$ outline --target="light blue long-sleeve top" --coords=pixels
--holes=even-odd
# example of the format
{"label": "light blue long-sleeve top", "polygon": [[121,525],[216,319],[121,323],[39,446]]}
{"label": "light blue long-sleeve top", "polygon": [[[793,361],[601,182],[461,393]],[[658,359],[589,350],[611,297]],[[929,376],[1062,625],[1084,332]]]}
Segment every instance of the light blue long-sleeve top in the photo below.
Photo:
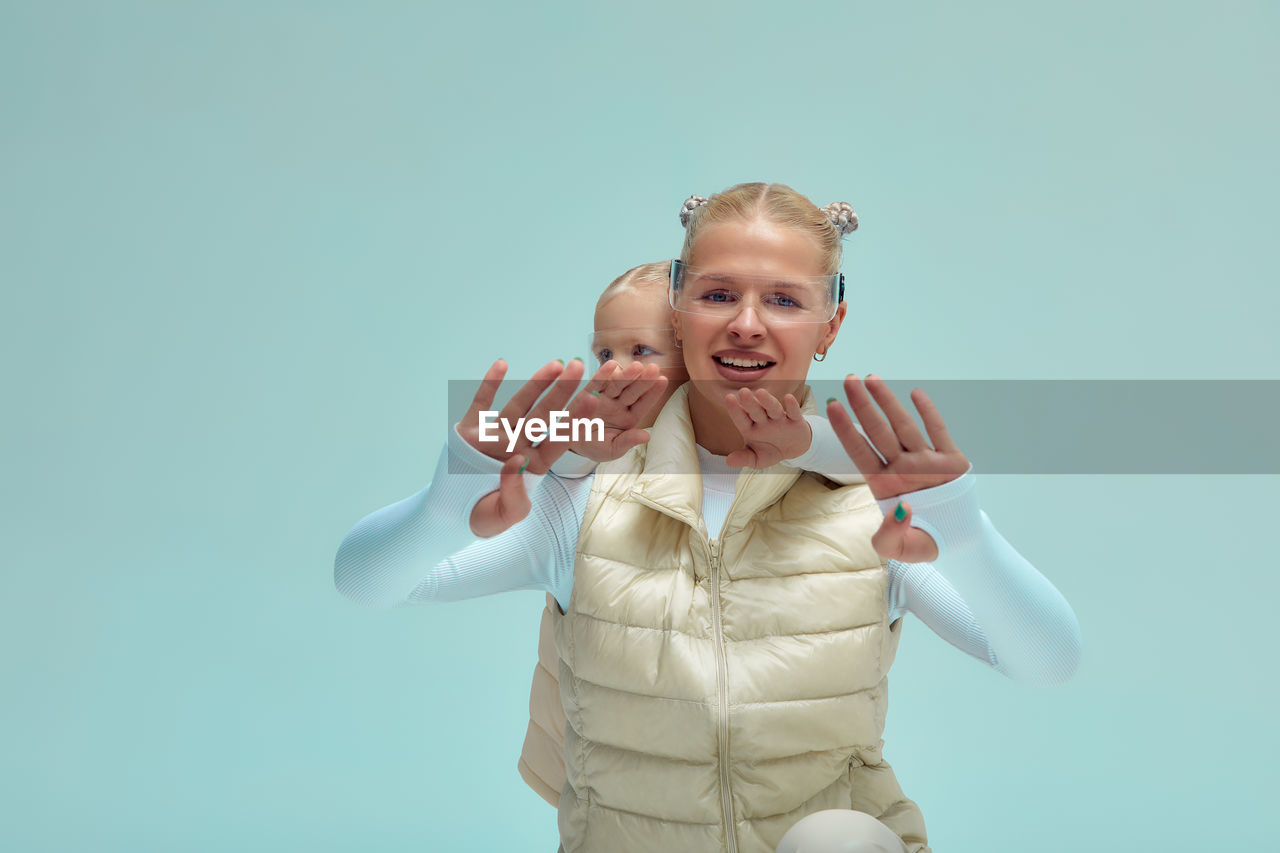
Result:
{"label": "light blue long-sleeve top", "polygon": [[[364,605],[389,607],[413,603],[460,600],[512,590],[540,590],[551,593],[564,609],[569,604],[577,540],[593,478],[590,463],[577,469],[567,460],[545,476],[525,475],[532,506],[528,517],[498,536],[478,541],[469,528],[470,511],[481,496],[496,489],[501,463],[475,450],[452,429],[431,483],[420,492],[366,516],[345,536],[335,559],[335,585],[345,596]],[[901,496],[913,509],[912,524],[929,532],[940,551],[933,563],[888,562],[890,622],[912,612],[947,642],[1015,680],[1044,684],[1065,682],[1078,666],[1082,644],[1075,614],[1060,592],[997,532],[977,503],[976,478],[971,469],[955,481]],[[718,536],[729,508],[738,472],[720,457],[698,448],[704,483],[703,515],[710,533]],[[808,416],[814,437],[808,453],[786,463],[848,482],[859,477],[824,417]],[[900,498],[880,501],[882,511],[891,512]]]}

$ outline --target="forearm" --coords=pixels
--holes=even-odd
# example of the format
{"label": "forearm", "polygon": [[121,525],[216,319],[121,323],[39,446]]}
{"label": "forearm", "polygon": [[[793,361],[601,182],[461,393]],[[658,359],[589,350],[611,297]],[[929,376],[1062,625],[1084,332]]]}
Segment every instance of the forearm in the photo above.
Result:
{"label": "forearm", "polygon": [[[555,542],[543,527],[548,517],[536,507],[529,518],[497,537],[478,541],[469,526],[470,511],[480,497],[498,487],[497,462],[475,452],[454,433],[438,462],[432,484],[416,494],[369,515],[352,528],[337,551],[334,569],[335,586],[347,597],[366,606],[388,607],[411,602],[458,600],[512,589],[546,588],[549,576],[546,558]],[[525,484],[534,488],[538,482],[530,477]]]}
{"label": "forearm", "polygon": [[[1077,668],[1081,651],[1081,637],[1074,611],[1059,591],[1000,535],[977,504],[975,477],[969,472],[957,481],[903,496],[912,506],[915,525],[932,534],[940,553],[931,565],[939,576],[931,588],[919,582],[929,576],[921,571],[908,597],[913,613],[920,609],[937,613],[942,606],[950,611],[950,622],[962,619],[963,611],[953,600],[947,602],[947,585],[954,590],[961,606],[971,613],[973,624],[969,629],[959,623],[948,625],[948,641],[980,657],[979,642],[986,639],[989,663],[1009,677],[1031,683],[1049,684],[1067,681]],[[891,513],[899,498],[880,501],[881,509]]]}

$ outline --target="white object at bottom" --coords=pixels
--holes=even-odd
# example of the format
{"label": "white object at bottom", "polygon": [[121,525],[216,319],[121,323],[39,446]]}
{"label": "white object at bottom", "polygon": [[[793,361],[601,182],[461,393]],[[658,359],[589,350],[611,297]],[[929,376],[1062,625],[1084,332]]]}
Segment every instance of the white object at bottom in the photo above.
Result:
{"label": "white object at bottom", "polygon": [[787,831],[779,843],[776,853],[905,853],[906,847],[899,837],[887,826],[873,816],[859,811],[844,809],[832,809],[815,812],[800,820]]}

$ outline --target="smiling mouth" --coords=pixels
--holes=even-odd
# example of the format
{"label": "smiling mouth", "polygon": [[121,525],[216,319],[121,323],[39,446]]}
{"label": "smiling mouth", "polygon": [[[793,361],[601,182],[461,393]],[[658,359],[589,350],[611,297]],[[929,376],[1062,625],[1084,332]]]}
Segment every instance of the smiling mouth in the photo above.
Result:
{"label": "smiling mouth", "polygon": [[719,364],[737,370],[743,370],[764,369],[773,366],[776,362],[763,359],[749,359],[733,357],[727,357],[713,356],[713,359]]}

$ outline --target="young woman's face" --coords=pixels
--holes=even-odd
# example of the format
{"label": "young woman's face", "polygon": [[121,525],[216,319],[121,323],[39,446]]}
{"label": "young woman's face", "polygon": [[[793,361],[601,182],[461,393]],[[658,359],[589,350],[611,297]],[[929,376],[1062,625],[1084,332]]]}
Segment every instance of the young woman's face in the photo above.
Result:
{"label": "young woman's face", "polygon": [[676,346],[666,291],[660,287],[647,287],[619,294],[598,307],[595,314],[595,329],[590,350],[598,366],[611,359],[625,367],[635,361],[658,364],[661,375],[667,377],[668,383],[663,395],[651,410],[642,428],[650,427],[661,408],[678,387],[688,379],[680,351]]}
{"label": "young woman's face", "polygon": [[[765,388],[779,398],[788,393],[799,393],[816,352],[825,351],[833,341],[846,311],[843,302],[829,322],[784,322],[762,310],[757,302],[745,301],[730,314],[711,315],[684,311],[673,311],[674,322],[683,347],[686,368],[693,385],[691,391],[722,407],[725,394],[744,387]],[[688,265],[727,276],[793,279],[825,275],[820,251],[810,238],[799,231],[762,220],[717,223],[699,234]]]}

